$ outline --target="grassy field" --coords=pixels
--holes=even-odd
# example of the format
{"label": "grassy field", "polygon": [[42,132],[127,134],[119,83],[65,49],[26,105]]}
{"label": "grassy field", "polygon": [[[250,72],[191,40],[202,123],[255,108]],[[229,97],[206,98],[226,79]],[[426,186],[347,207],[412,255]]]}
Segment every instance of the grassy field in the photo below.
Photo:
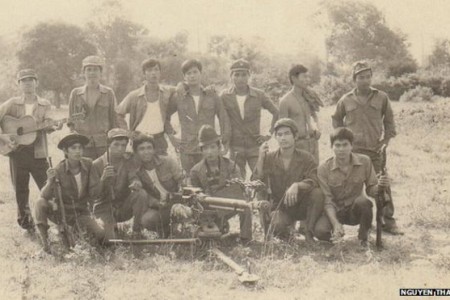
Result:
{"label": "grassy field", "polygon": [[[399,288],[407,287],[416,288],[450,287],[449,191],[450,185],[450,103],[449,99],[433,103],[393,103],[398,129],[398,137],[393,140],[388,150],[388,168],[393,181],[393,191],[398,221],[406,233],[403,237],[385,236],[386,251],[359,251],[356,235],[356,228],[346,227],[346,239],[338,245],[321,244],[307,247],[302,238],[290,244],[277,243],[267,244],[257,243],[250,247],[228,246],[223,249],[240,263],[249,263],[261,279],[254,287],[243,286],[229,269],[209,256],[201,256],[201,251],[191,254],[188,248],[123,248],[101,255],[84,246],[75,249],[74,253],[66,257],[37,255],[39,248],[37,241],[23,233],[16,224],[16,206],[9,176],[8,161],[6,157],[1,160],[0,177],[2,181],[0,192],[0,299],[238,299],[393,299],[399,296]],[[320,114],[323,131],[321,142],[321,160],[331,155],[328,139],[330,129],[330,116],[334,107],[327,107]],[[61,160],[61,156],[52,145],[49,150],[55,161]],[[57,143],[63,132],[58,132],[50,137],[51,143]],[[31,193],[33,200],[38,196],[34,183]],[[264,113],[264,129],[270,121],[268,116]],[[66,111],[62,110],[56,113],[63,117]],[[374,237],[372,233],[371,244],[372,249]]]}

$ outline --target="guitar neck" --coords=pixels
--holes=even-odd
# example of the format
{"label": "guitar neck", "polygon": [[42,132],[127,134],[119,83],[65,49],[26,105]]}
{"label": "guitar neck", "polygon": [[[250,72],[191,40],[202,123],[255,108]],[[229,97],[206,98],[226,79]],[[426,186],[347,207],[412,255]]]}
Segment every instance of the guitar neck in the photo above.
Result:
{"label": "guitar neck", "polygon": [[54,126],[58,124],[59,123],[66,123],[71,119],[69,118],[65,118],[57,120],[46,121],[38,125],[35,129],[27,131],[27,133],[29,133],[39,131],[50,126]]}

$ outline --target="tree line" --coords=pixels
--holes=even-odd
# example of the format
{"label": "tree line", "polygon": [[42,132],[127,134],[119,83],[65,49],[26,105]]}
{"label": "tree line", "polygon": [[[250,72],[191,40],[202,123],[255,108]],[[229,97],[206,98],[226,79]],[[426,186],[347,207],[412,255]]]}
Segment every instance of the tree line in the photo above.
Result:
{"label": "tree line", "polygon": [[[40,90],[59,107],[61,103],[67,102],[68,94],[73,87],[82,84],[81,71],[81,60],[88,55],[100,55],[105,59],[104,82],[115,90],[117,98],[120,102],[127,93],[142,83],[140,64],[145,58],[152,57],[160,59],[163,65],[162,80],[169,84],[174,84],[182,79],[180,65],[186,59],[192,57],[200,59],[204,63],[205,84],[226,85],[229,80],[229,65],[232,60],[245,57],[252,65],[254,73],[252,79],[254,85],[264,89],[275,101],[289,89],[287,71],[292,63],[304,63],[309,69],[312,83],[323,97],[334,97],[328,93],[336,93],[340,86],[345,85],[343,78],[348,75],[351,64],[356,60],[368,59],[372,64],[383,82],[418,72],[419,67],[410,52],[407,36],[398,30],[391,29],[385,21],[383,13],[373,4],[349,1],[340,2],[325,1],[321,4],[312,21],[325,32],[326,59],[322,59],[302,48],[290,55],[274,55],[264,47],[264,40],[259,37],[247,39],[224,35],[214,35],[208,39],[206,53],[193,53],[188,50],[189,34],[182,31],[169,38],[163,39],[154,37],[149,29],[142,25],[129,20],[122,14],[120,2],[108,1],[96,10],[96,19],[82,26],[58,22],[47,22],[38,24],[22,34],[19,41],[7,43],[0,38],[0,74],[0,101],[4,101],[16,91],[14,84],[14,73],[21,68],[35,68],[39,74]],[[434,46],[425,69],[430,70],[448,70],[450,65],[450,40],[438,40]]]}

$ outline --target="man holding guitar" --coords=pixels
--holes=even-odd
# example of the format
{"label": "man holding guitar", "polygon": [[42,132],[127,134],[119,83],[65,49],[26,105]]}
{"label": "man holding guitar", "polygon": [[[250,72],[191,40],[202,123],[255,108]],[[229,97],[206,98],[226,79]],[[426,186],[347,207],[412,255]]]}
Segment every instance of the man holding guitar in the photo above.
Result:
{"label": "man holding guitar", "polygon": [[[62,123],[43,127],[38,131],[35,141],[28,145],[21,145],[12,137],[8,143],[8,138],[2,140],[7,141],[6,146],[13,152],[9,152],[11,177],[15,190],[18,207],[18,222],[21,227],[29,231],[33,231],[34,227],[29,208],[29,184],[30,174],[34,179],[39,189],[43,187],[47,179],[46,172],[48,165],[46,161],[47,151],[47,141],[46,134],[52,131],[62,129]],[[19,71],[17,78],[22,95],[17,97],[12,98],[0,105],[0,122],[2,129],[2,133],[12,133],[5,130],[7,126],[6,121],[14,118],[18,119],[28,116],[32,116],[35,120],[37,125],[41,125],[50,120],[48,116],[52,104],[47,100],[36,95],[36,89],[38,84],[36,72],[30,68]],[[19,131],[14,134],[20,134]]]}

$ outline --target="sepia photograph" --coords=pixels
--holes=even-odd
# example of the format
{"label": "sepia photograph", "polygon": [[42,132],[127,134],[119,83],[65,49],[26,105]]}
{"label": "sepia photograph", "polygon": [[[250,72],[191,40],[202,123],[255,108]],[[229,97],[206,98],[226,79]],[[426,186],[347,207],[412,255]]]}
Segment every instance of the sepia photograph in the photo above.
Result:
{"label": "sepia photograph", "polygon": [[450,0],[127,0],[14,0],[0,0],[0,239],[0,299],[135,299],[229,299],[359,299],[446,299],[450,294]]}

